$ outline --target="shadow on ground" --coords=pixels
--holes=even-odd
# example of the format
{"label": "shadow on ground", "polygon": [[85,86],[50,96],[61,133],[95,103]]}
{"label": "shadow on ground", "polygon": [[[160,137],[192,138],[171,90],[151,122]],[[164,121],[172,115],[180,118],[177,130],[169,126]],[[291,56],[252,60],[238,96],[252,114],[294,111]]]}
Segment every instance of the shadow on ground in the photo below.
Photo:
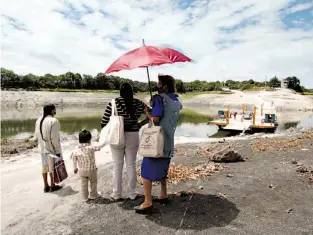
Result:
{"label": "shadow on ground", "polygon": [[[153,222],[164,227],[168,227],[177,229],[203,230],[212,227],[223,227],[227,225],[236,218],[239,213],[239,209],[237,209],[236,205],[225,198],[218,197],[214,195],[195,194],[191,196],[183,196],[169,195],[170,202],[166,205],[162,205],[161,203],[154,203],[154,213],[149,215],[140,215]],[[127,210],[133,210],[134,206],[142,204],[143,198],[140,198],[134,201],[127,200],[118,205]]]}
{"label": "shadow on ground", "polygon": [[88,199],[87,204],[99,204],[106,205],[114,203],[117,203],[107,198],[100,197],[98,198],[93,200],[89,200]]}
{"label": "shadow on ground", "polygon": [[61,197],[64,197],[74,195],[79,193],[79,191],[77,191],[73,190],[71,186],[68,186],[64,187],[61,189],[57,191],[51,192],[51,193]]}

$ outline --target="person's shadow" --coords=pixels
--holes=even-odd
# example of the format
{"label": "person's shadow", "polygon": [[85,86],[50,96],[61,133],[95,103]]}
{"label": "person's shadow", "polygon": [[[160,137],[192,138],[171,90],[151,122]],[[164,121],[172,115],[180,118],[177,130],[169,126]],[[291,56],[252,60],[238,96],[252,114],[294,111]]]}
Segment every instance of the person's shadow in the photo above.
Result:
{"label": "person's shadow", "polygon": [[65,187],[64,187],[57,191],[51,192],[51,193],[61,197],[65,197],[77,194],[80,192],[78,191],[73,190],[71,186],[67,186]]}
{"label": "person's shadow", "polygon": [[[235,204],[224,198],[213,195],[193,194],[195,195],[183,196],[169,195],[170,204],[164,205],[160,203],[154,203],[154,213],[145,216],[145,218],[162,226],[177,229],[203,230],[212,227],[223,227],[227,225],[236,218],[239,212]],[[143,198],[140,198],[134,201],[125,201],[118,205],[127,210],[133,210],[134,206],[142,204]]]}

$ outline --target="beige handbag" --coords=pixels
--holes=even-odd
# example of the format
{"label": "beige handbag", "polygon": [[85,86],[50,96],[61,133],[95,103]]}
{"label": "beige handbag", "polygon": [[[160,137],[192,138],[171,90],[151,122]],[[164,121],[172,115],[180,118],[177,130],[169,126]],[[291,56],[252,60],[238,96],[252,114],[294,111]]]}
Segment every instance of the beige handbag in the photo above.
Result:
{"label": "beige handbag", "polygon": [[99,139],[99,143],[102,144],[108,144],[116,146],[123,146],[125,137],[124,136],[124,117],[122,116],[118,116],[118,114],[115,99],[112,99],[111,104],[111,110],[112,108],[110,119],[107,125],[101,130]]}
{"label": "beige handbag", "polygon": [[155,126],[154,122],[152,120],[152,126],[147,128],[143,129],[140,139],[138,155],[145,157],[158,158],[163,157],[164,141],[164,134],[161,126]]}

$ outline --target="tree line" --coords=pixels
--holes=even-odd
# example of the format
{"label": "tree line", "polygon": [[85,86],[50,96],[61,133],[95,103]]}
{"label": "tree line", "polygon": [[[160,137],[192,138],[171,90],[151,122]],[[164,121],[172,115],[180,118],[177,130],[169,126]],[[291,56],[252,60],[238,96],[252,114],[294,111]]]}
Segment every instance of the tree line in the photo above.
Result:
{"label": "tree line", "polygon": [[[133,87],[135,92],[149,92],[149,87],[147,82],[143,82],[135,81],[117,76],[107,75],[99,73],[95,76],[70,72],[59,75],[46,74],[42,76],[32,75],[34,74],[19,75],[10,70],[1,67],[1,89],[21,89],[30,90],[53,89],[73,89],[96,90],[119,90],[120,86],[123,82],[129,82]],[[197,80],[190,82],[184,82],[180,79],[176,79],[176,88],[178,93],[193,92],[220,91],[225,87],[232,89],[249,90],[254,88],[269,87],[275,88],[282,86],[280,81],[277,77],[273,77],[268,83],[255,81],[252,79],[245,81],[240,81],[228,80],[224,82],[217,81],[211,82]],[[288,77],[289,84],[288,87],[299,92],[305,91],[305,88],[300,85],[300,80],[296,77]],[[157,83],[152,81],[151,84],[152,91],[157,91]]]}

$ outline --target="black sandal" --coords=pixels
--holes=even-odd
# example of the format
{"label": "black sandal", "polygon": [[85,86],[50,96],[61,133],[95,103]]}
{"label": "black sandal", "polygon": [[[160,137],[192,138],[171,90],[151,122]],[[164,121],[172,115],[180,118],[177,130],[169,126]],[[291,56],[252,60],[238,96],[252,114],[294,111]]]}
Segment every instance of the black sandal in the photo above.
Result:
{"label": "black sandal", "polygon": [[153,201],[163,204],[168,204],[169,202],[169,198],[156,198],[154,199],[153,200]]}
{"label": "black sandal", "polygon": [[44,188],[44,193],[46,193],[50,192],[50,186]]}
{"label": "black sandal", "polygon": [[56,185],[52,187],[50,187],[50,192],[58,191],[58,190],[62,189],[62,186]]}
{"label": "black sandal", "polygon": [[153,207],[151,204],[151,206],[144,208],[142,208],[139,206],[134,207],[135,212],[139,214],[152,214],[153,212]]}

